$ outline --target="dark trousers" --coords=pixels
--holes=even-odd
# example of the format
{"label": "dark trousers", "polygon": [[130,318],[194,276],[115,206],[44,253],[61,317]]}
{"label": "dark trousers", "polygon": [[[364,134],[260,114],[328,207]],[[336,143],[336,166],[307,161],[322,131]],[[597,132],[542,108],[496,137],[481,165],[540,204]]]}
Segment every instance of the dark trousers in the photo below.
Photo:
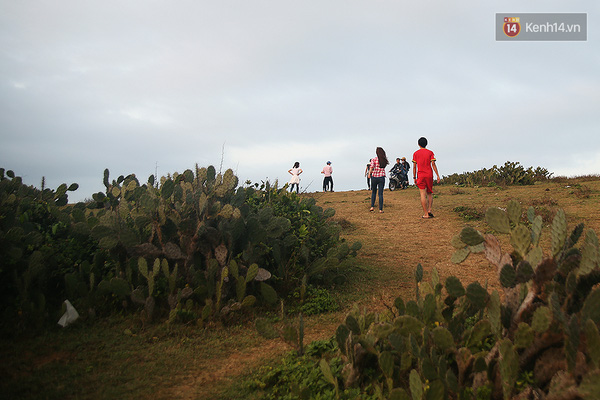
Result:
{"label": "dark trousers", "polygon": [[294,185],[296,188],[296,193],[299,193],[299,184],[297,183],[292,183],[290,188],[290,192],[293,192],[294,190]]}
{"label": "dark trousers", "polygon": [[333,180],[331,176],[326,176],[323,181],[323,191],[327,191],[328,190],[330,184],[330,190],[333,191]]}
{"label": "dark trousers", "polygon": [[385,177],[371,177],[371,188],[372,192],[371,199],[371,207],[374,207],[375,203],[376,195],[378,195],[379,199],[379,210],[383,210],[383,192],[385,184]]}
{"label": "dark trousers", "polygon": [[371,184],[370,179],[369,177],[365,178],[367,179],[367,185],[369,191],[371,188]]}

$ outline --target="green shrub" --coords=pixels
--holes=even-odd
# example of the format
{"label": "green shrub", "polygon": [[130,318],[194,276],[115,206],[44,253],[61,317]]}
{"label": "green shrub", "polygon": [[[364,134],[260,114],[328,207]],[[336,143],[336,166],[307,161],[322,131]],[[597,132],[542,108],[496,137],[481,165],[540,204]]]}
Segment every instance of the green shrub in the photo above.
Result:
{"label": "green shrub", "polygon": [[243,211],[247,215],[262,214],[268,209],[274,217],[287,219],[291,225],[286,236],[273,240],[273,244],[267,248],[256,249],[254,257],[267,256],[263,263],[279,280],[279,285],[285,294],[302,285],[304,281],[329,285],[341,278],[346,267],[354,262],[352,260],[361,246],[360,242],[356,242],[349,246],[344,240],[340,240],[340,226],[331,219],[336,214],[333,208],[324,209],[316,205],[315,199],[299,196],[294,193],[288,193],[285,187],[281,188],[267,181],[245,188],[246,199]]}
{"label": "green shrub", "polygon": [[305,315],[313,315],[337,311],[340,307],[338,302],[334,299],[329,290],[325,288],[310,285],[306,288],[305,299],[303,302],[301,299],[301,288],[299,288],[292,293],[291,297],[293,301],[290,311],[292,313],[300,312]]}
{"label": "green shrub", "polygon": [[329,357],[327,364],[333,376],[339,376],[343,367],[342,358],[333,356],[337,348],[335,340],[326,341],[316,341],[307,346],[306,354],[300,357],[293,353],[289,353],[276,365],[264,366],[259,369],[248,382],[246,389],[252,393],[252,397],[258,399],[352,399],[376,399],[376,396],[365,396],[358,388],[350,388],[336,394],[334,386],[327,381],[323,374],[320,364],[324,357]]}

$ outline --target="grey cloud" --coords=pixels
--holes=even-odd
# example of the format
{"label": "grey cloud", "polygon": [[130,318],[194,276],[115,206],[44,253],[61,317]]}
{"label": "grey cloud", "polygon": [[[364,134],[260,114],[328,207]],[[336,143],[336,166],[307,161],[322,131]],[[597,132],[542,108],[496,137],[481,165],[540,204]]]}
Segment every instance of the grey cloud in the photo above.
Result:
{"label": "grey cloud", "polygon": [[[12,169],[36,186],[44,175],[48,183],[80,182],[79,199],[101,189],[102,171],[107,166],[113,175],[136,173],[142,181],[158,167],[159,175],[191,168],[196,163],[221,165],[236,169],[242,178],[257,181],[267,178],[288,181],[287,171],[293,161],[300,161],[307,171],[304,181],[318,191],[321,165],[330,157],[334,164],[334,179],[339,190],[364,188],[363,168],[377,146],[383,146],[391,157],[412,156],[418,136],[428,136],[443,175],[483,168],[509,160],[556,170],[596,173],[597,164],[577,161],[599,155],[600,143],[595,133],[599,123],[600,55],[595,27],[599,6],[590,0],[569,7],[559,0],[527,5],[516,1],[503,2],[502,8],[472,0],[462,5],[439,1],[424,3],[347,1],[289,3],[272,1],[192,2],[52,2],[36,4],[0,0],[0,141],[0,167]],[[576,12],[588,12],[588,42],[578,43],[499,43],[494,40],[494,12],[568,12]],[[575,142],[585,144],[585,150],[570,150]]]}

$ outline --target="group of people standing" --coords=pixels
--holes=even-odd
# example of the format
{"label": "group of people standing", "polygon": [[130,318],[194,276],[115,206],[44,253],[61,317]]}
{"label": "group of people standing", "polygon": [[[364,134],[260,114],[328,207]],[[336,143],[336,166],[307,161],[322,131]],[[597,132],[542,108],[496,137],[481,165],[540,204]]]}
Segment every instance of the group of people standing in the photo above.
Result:
{"label": "group of people standing", "polygon": [[[420,192],[420,199],[424,214],[422,216],[423,219],[433,218],[432,208],[433,200],[433,173],[435,172],[438,184],[441,180],[437,169],[435,156],[433,152],[426,148],[428,143],[427,138],[421,137],[418,141],[419,148],[413,155],[413,179]],[[367,166],[367,182],[372,192],[371,197],[371,204],[370,211],[374,211],[376,197],[378,197],[379,212],[383,214],[383,192],[385,184],[385,169],[389,163],[385,151],[380,147],[376,147],[376,157],[372,158]],[[397,163],[394,168],[403,168],[407,173],[410,168],[404,157],[402,159],[396,158]]]}
{"label": "group of people standing", "polygon": [[[413,165],[413,179],[420,192],[420,199],[423,210],[422,218],[426,219],[435,217],[432,212],[433,196],[433,173],[435,172],[439,184],[440,178],[436,164],[436,159],[433,152],[427,148],[428,141],[425,137],[421,137],[418,141],[419,149],[414,152],[412,161]],[[386,154],[383,148],[377,147],[375,157],[371,159],[367,166],[365,173],[367,177],[367,184],[371,192],[371,203],[370,212],[374,211],[375,205],[375,201],[378,197],[378,208],[380,213],[383,213],[383,193],[385,185],[386,172],[385,169],[389,164]],[[300,166],[299,162],[295,162],[293,167],[288,172],[293,176],[290,180],[290,190],[299,193],[300,174],[304,173]],[[332,177],[333,169],[329,160],[321,172],[324,176],[323,185],[323,192],[329,191],[333,192],[333,179]],[[391,171],[402,170],[406,173],[410,170],[410,166],[405,157],[395,159],[396,163]]]}
{"label": "group of people standing", "polygon": [[[299,184],[300,180],[299,175],[303,173],[303,171],[300,167],[299,162],[295,162],[292,168],[287,172],[292,175],[292,176],[289,182],[290,186],[290,191],[294,191],[294,187],[296,189],[296,193],[299,193]],[[331,161],[327,161],[326,166],[322,169],[321,173],[324,174],[323,187],[323,192],[329,191],[333,192],[333,179],[332,177],[333,169],[331,165]]]}

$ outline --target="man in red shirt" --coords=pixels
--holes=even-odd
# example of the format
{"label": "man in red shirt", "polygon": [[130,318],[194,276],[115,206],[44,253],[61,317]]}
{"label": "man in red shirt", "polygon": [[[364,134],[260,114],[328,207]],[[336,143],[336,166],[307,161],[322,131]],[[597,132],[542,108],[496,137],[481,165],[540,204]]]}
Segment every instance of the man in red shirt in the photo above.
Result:
{"label": "man in red shirt", "polygon": [[431,150],[426,149],[428,142],[426,138],[422,137],[418,141],[420,149],[413,154],[413,179],[420,192],[421,205],[422,205],[424,214],[421,218],[433,218],[432,210],[433,196],[433,172],[435,172],[437,179],[437,183],[440,183],[440,178],[435,161],[436,161],[434,154]]}

